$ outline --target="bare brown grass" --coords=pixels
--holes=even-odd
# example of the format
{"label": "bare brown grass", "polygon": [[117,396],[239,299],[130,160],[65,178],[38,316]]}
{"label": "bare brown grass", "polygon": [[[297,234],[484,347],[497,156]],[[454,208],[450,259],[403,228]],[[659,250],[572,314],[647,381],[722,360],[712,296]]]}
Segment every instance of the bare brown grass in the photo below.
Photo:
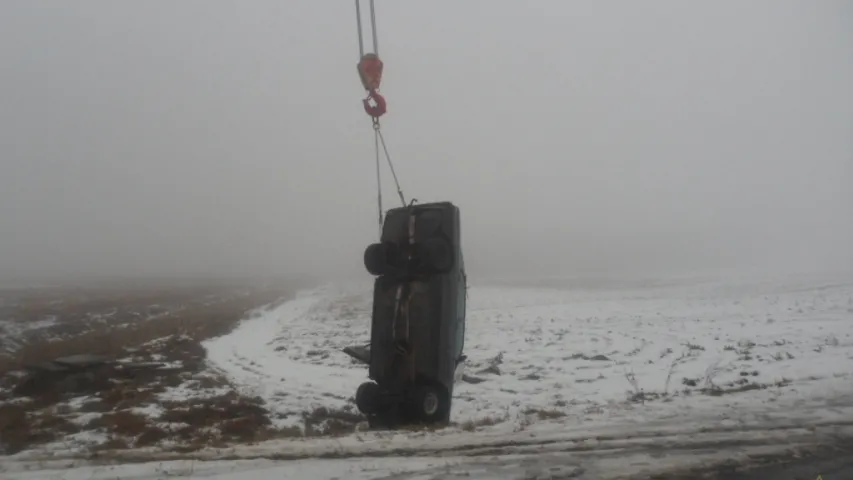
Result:
{"label": "bare brown grass", "polygon": [[555,409],[533,408],[529,408],[522,412],[526,415],[533,415],[537,416],[541,420],[551,420],[565,417],[566,413],[560,410]]}
{"label": "bare brown grass", "polygon": [[478,428],[492,426],[496,425],[503,422],[508,419],[505,417],[489,416],[491,417],[484,417],[476,419],[467,420],[460,425],[461,429],[468,432],[473,432]]}
{"label": "bare brown grass", "polygon": [[[84,353],[109,356],[123,356],[129,348],[137,347],[153,340],[171,336],[186,336],[197,342],[229,333],[240,319],[253,309],[280,300],[284,295],[282,288],[268,288],[236,294],[207,290],[189,292],[203,297],[204,301],[182,292],[183,296],[173,292],[162,292],[174,304],[170,307],[160,307],[156,317],[145,319],[142,313],[151,305],[164,305],[164,301],[149,292],[136,295],[120,294],[110,300],[101,297],[85,300],[55,300],[48,297],[37,303],[34,299],[21,306],[15,318],[21,321],[35,321],[50,316],[59,317],[58,325],[51,327],[61,338],[63,333],[71,337],[52,341],[35,341],[25,344],[11,356],[0,356],[0,375],[29,365],[50,361],[56,358]],[[85,331],[75,335],[75,330],[93,316],[93,309],[118,312],[104,322],[96,322]]]}
{"label": "bare brown grass", "polygon": [[[187,288],[178,291],[148,290],[136,292],[84,292],[74,291],[27,293],[18,297],[13,318],[22,322],[42,320],[48,315],[56,318],[50,329],[51,342],[37,336],[22,339],[22,345],[11,355],[0,356],[0,451],[12,453],[52,441],[82,430],[104,432],[109,440],[94,450],[116,449],[152,445],[167,439],[175,440],[189,450],[231,441],[251,441],[277,436],[259,399],[249,399],[233,393],[210,399],[160,403],[156,396],[171,386],[186,384],[200,389],[227,386],[227,380],[203,372],[206,353],[200,342],[229,332],[255,308],[285,299],[286,290],[279,285],[251,289]],[[22,378],[17,372],[30,365],[44,364],[57,358],[78,354],[102,355],[111,359],[132,358],[136,361],[164,361],[179,367],[164,369],[125,369],[115,364],[106,364],[79,374],[34,372]],[[160,419],[154,419],[132,411],[133,407],[143,407],[156,402],[167,410]],[[101,413],[82,427],[68,421],[72,414]],[[90,397],[73,412],[66,400],[82,396]],[[174,429],[163,428],[163,423],[177,425]]]}
{"label": "bare brown grass", "polygon": [[331,409],[324,407],[320,407],[303,415],[304,429],[305,436],[315,436],[326,435],[337,436],[349,434],[355,432],[359,423],[366,421],[366,417],[350,409]]}

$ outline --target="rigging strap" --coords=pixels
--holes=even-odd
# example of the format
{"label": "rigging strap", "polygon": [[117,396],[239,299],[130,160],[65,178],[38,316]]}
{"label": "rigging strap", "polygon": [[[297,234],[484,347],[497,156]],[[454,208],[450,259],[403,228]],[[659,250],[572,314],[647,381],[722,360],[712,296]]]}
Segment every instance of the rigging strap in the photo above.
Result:
{"label": "rigging strap", "polygon": [[371,117],[374,133],[378,210],[378,220],[381,237],[381,232],[383,217],[382,192],[380,168],[380,154],[383,153],[393,177],[402,206],[406,206],[405,199],[381,130],[379,119],[387,110],[387,103],[385,99],[379,92],[384,64],[378,56],[378,38],[377,33],[374,0],[369,2],[373,53],[364,53],[364,42],[361,18],[360,0],[355,0],[356,8],[358,40],[359,44],[359,61],[357,65],[359,76],[363,86],[367,92],[367,96],[362,100],[365,112]]}

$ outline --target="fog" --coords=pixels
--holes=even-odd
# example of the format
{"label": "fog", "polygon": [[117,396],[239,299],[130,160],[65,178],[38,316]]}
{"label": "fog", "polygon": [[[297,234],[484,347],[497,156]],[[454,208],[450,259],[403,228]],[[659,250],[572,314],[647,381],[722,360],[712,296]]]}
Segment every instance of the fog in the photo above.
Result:
{"label": "fog", "polygon": [[[385,63],[382,91],[389,103],[382,128],[406,196],[420,201],[453,200],[463,214],[463,246],[470,274],[538,274],[687,272],[723,268],[853,268],[853,3],[845,1],[754,0],[749,2],[602,2],[470,0],[376,1],[380,53]],[[0,276],[101,275],[272,275],[307,272],[328,276],[362,274],[362,252],[377,235],[373,136],[356,70],[358,55],[354,2],[291,0],[144,2],[3,0],[0,17]],[[383,172],[385,207],[399,204],[387,168]]]}

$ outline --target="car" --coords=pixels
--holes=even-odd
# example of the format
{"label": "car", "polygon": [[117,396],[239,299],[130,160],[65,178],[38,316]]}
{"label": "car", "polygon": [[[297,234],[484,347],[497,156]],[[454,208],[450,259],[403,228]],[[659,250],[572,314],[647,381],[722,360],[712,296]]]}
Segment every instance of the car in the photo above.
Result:
{"label": "car", "polygon": [[369,348],[348,347],[344,350],[354,358],[368,364],[368,380],[358,387],[355,397],[357,407],[368,419],[371,425],[393,426],[414,423],[436,424],[449,422],[454,384],[465,356],[463,352],[466,320],[467,279],[461,245],[460,209],[451,202],[436,202],[395,208],[386,213],[379,242],[369,245],[364,252],[364,263],[368,272],[375,276]]}

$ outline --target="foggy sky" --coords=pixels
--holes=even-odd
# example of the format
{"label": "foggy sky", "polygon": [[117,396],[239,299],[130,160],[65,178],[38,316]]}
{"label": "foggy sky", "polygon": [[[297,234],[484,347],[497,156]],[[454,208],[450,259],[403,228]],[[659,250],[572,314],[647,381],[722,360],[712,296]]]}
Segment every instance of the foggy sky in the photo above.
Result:
{"label": "foggy sky", "polygon": [[[376,0],[381,56],[386,64],[382,90],[390,105],[382,127],[406,194],[421,201],[451,200],[462,208],[465,259],[471,274],[525,271],[548,273],[647,271],[762,266],[853,267],[853,3],[835,0],[667,1],[636,2],[459,0],[404,1]],[[0,6],[0,276],[85,274],[210,275],[362,272],[362,249],[377,236],[372,130],[360,103],[363,92],[355,70],[358,55],[353,2],[288,0],[145,2],[4,0]],[[397,206],[388,170],[383,170],[385,207]]]}

